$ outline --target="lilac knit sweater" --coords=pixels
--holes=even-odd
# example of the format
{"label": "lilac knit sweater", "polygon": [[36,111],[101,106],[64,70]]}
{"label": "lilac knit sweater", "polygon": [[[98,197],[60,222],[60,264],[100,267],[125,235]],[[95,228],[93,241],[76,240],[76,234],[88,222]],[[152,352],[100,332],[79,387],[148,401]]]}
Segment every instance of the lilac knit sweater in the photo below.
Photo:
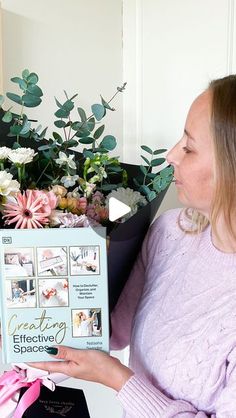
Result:
{"label": "lilac knit sweater", "polygon": [[142,250],[112,316],[113,330],[111,344],[113,349],[122,349],[130,343],[130,367],[135,373],[124,386],[117,395],[123,406],[126,418],[207,418],[236,418],[236,254],[227,254],[216,249],[211,242],[210,226],[200,235],[185,234],[176,224],[180,209],[168,211],[154,222],[145,239]]}

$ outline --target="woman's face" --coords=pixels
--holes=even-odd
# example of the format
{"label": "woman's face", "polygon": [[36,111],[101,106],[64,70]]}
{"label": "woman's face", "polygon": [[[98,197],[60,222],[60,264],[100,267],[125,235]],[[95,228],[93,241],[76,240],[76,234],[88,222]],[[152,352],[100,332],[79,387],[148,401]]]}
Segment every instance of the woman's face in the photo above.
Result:
{"label": "woman's face", "polygon": [[198,96],[191,106],[187,117],[183,136],[180,140],[170,151],[167,156],[167,161],[174,166],[174,175],[179,199],[184,206],[195,208],[200,212],[209,217],[213,192],[213,168],[214,160],[213,141],[210,128],[211,108],[211,97],[209,91],[207,91]]}

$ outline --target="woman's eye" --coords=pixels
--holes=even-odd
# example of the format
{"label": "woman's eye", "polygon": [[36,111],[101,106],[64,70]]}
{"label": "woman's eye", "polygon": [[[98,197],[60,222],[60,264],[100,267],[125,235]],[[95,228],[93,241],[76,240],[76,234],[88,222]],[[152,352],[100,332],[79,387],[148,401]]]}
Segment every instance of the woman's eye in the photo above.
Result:
{"label": "woman's eye", "polygon": [[192,151],[190,149],[185,146],[185,147],[182,148],[185,153],[189,153]]}

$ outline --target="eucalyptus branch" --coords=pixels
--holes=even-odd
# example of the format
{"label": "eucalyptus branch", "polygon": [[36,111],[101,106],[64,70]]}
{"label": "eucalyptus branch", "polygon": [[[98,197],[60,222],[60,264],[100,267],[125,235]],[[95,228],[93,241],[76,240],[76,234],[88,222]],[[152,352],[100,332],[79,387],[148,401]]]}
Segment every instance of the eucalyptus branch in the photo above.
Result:
{"label": "eucalyptus branch", "polygon": [[144,175],[143,184],[144,186],[146,182],[146,180],[147,174],[148,174],[151,167],[151,163],[153,158],[153,154],[154,155],[152,151],[151,160],[148,166],[147,171],[148,172]]}
{"label": "eucalyptus branch", "polygon": [[35,183],[36,186],[44,174],[51,163],[51,160],[49,160],[45,167],[38,178]]}

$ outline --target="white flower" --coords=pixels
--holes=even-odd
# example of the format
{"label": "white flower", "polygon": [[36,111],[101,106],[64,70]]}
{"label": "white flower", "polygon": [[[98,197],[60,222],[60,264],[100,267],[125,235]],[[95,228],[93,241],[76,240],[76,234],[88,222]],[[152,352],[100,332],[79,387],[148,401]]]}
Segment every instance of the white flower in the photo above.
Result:
{"label": "white flower", "polygon": [[67,198],[78,198],[76,199],[80,198],[80,194],[78,190],[79,190],[79,187],[76,187],[76,188],[72,190],[73,191],[67,193]]}
{"label": "white flower", "polygon": [[21,165],[26,164],[32,162],[35,155],[37,155],[37,153],[33,150],[34,149],[21,147],[10,151],[8,157],[10,161],[17,165],[17,164]]}
{"label": "white flower", "polygon": [[60,217],[60,221],[61,223],[60,228],[65,228],[84,227],[90,227],[88,226],[94,227],[100,225],[99,223],[94,220],[89,218],[85,215],[78,215],[70,213],[66,213],[68,214],[64,214],[64,216]]}
{"label": "white flower", "polygon": [[61,178],[61,182],[66,188],[74,186],[79,177],[78,175],[73,175],[75,176],[66,175],[68,176],[64,176]]}
{"label": "white flower", "polygon": [[96,187],[96,184],[85,182],[85,184],[83,184],[84,195],[88,198],[92,195],[93,191]]}
{"label": "white flower", "polygon": [[50,227],[52,227],[57,226],[61,224],[61,218],[66,215],[65,214],[63,211],[59,210],[52,210],[52,211],[49,217],[49,223]]}
{"label": "white flower", "polygon": [[8,173],[4,170],[2,171],[0,171],[0,195],[5,196],[7,196],[11,194],[16,193],[20,191],[20,185],[17,180],[12,180],[13,176],[9,173]]}
{"label": "white flower", "polygon": [[61,166],[64,165],[68,165],[70,168],[75,169],[76,169],[76,165],[74,161],[73,162],[74,155],[70,154],[69,157],[63,152],[61,150],[59,153],[59,158],[55,160],[56,163]]}
{"label": "white flower", "polygon": [[109,199],[112,197],[120,201],[125,204],[131,208],[131,211],[122,218],[121,217],[120,221],[123,222],[134,215],[137,211],[140,206],[144,206],[148,203],[145,197],[141,195],[138,191],[135,191],[129,188],[125,188],[121,187],[116,190],[114,190],[110,193],[108,195],[106,198],[106,205],[108,208],[109,204]]}
{"label": "white flower", "polygon": [[0,161],[2,161],[8,158],[9,153],[11,150],[11,149],[5,146],[1,147],[0,148]]}

